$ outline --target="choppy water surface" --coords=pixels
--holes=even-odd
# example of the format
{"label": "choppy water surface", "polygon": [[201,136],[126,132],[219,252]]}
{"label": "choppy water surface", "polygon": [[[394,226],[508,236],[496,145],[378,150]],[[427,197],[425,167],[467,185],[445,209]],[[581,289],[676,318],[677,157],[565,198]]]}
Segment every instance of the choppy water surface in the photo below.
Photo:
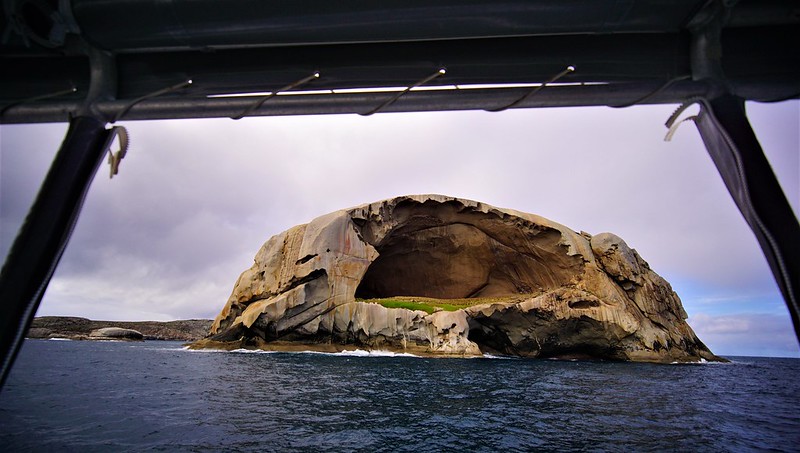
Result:
{"label": "choppy water surface", "polygon": [[470,451],[665,451],[800,451],[800,359],[735,358],[732,364],[664,365],[599,362],[564,362],[512,359],[440,359],[299,353],[234,353],[186,351],[173,342],[117,343],[27,340],[0,398],[0,447],[6,451],[281,451],[292,450],[435,451],[458,447]]}

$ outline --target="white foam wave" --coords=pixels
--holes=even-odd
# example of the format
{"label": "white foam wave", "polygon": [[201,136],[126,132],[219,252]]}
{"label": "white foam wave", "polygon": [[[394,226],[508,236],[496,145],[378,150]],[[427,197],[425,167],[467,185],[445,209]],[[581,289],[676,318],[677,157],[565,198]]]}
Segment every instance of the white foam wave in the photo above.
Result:
{"label": "white foam wave", "polygon": [[715,365],[724,365],[728,362],[710,361],[700,357],[699,361],[686,362],[682,362],[678,361],[670,362],[671,365],[710,365],[708,366]]}
{"label": "white foam wave", "polygon": [[[272,351],[256,349],[249,349],[241,348],[232,350],[210,349],[191,349],[187,346],[183,346],[180,350],[192,352],[207,352],[216,353],[227,352],[241,354],[305,354],[334,356],[353,357],[403,357],[422,358],[424,357],[410,353],[389,351],[387,350],[366,350],[358,349],[335,352],[326,352],[309,350],[301,351]],[[468,357],[462,357],[469,359],[513,360],[518,358],[509,356],[497,355],[487,353],[480,356]],[[462,358],[460,357],[450,357],[444,356],[441,358]]]}
{"label": "white foam wave", "polygon": [[192,349],[187,346],[186,346],[176,350],[179,350],[184,351],[192,353],[224,353],[231,352],[226,350],[220,349]]}
{"label": "white foam wave", "polygon": [[54,338],[49,338],[48,341],[73,341],[73,340],[68,338],[52,337]]}
{"label": "white foam wave", "polygon": [[476,357],[479,358],[491,359],[506,360],[511,360],[515,359],[515,357],[507,356],[503,356],[486,353],[485,352],[482,356]]}
{"label": "white foam wave", "polygon": [[347,351],[347,350],[332,354],[336,355],[352,357],[420,357],[414,354],[406,353],[398,353],[390,351],[376,350],[371,350],[367,351],[358,349],[351,351]]}
{"label": "white foam wave", "polygon": [[274,353],[274,351],[267,351],[255,349],[250,349],[238,348],[240,349],[236,349],[229,351],[233,353],[252,354],[265,354]]}
{"label": "white foam wave", "polygon": [[245,354],[308,354],[353,357],[421,357],[416,355],[408,353],[403,353],[381,350],[363,350],[359,349],[351,350],[346,350],[338,352],[325,352],[308,350],[306,351],[269,351],[257,349],[247,349],[242,348],[229,351],[213,350],[205,350],[211,352],[227,352]]}

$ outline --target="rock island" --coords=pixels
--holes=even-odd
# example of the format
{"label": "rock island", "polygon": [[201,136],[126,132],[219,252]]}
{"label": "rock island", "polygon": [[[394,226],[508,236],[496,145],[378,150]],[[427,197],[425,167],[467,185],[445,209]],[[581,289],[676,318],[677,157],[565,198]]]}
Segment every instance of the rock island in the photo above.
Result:
{"label": "rock island", "polygon": [[271,237],[256,254],[253,265],[240,275],[226,304],[216,318],[207,337],[192,344],[192,348],[338,351],[346,349],[381,349],[437,356],[476,356],[487,353],[544,358],[574,358],[662,362],[718,360],[690,329],[679,297],[639,254],[616,235],[579,233],[540,216],[442,195],[420,195],[399,197],[330,213]]}

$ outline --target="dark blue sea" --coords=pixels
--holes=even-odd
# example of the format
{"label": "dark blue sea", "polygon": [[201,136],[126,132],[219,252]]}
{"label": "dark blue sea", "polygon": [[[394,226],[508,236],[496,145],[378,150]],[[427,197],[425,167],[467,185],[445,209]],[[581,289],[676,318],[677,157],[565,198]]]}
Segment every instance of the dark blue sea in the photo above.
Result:
{"label": "dark blue sea", "polygon": [[5,451],[345,451],[614,451],[800,451],[800,359],[733,357],[730,364],[667,365],[488,358],[474,359],[436,359],[358,354],[207,352],[187,351],[177,342],[134,343],[27,340],[0,396],[0,450]]}

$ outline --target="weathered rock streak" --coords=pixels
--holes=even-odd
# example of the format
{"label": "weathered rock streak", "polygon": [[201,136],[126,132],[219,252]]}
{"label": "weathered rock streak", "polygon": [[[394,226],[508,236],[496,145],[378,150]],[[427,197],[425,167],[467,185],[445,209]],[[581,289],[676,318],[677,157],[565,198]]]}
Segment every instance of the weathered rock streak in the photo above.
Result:
{"label": "weathered rock streak", "polygon": [[[661,362],[709,360],[717,359],[689,328],[681,302],[668,283],[651,270],[650,266],[618,236],[608,233],[590,236],[541,217],[472,201],[437,195],[399,197],[331,213],[271,237],[256,254],[253,266],[241,274],[226,305],[213,323],[208,337],[193,347],[257,347],[272,349],[295,343],[322,348],[356,347],[390,349],[437,355],[477,355],[488,352],[534,357],[578,357]],[[513,296],[509,301],[474,305],[457,311],[423,312],[355,300],[395,296],[417,296],[445,299],[482,298]]]}

